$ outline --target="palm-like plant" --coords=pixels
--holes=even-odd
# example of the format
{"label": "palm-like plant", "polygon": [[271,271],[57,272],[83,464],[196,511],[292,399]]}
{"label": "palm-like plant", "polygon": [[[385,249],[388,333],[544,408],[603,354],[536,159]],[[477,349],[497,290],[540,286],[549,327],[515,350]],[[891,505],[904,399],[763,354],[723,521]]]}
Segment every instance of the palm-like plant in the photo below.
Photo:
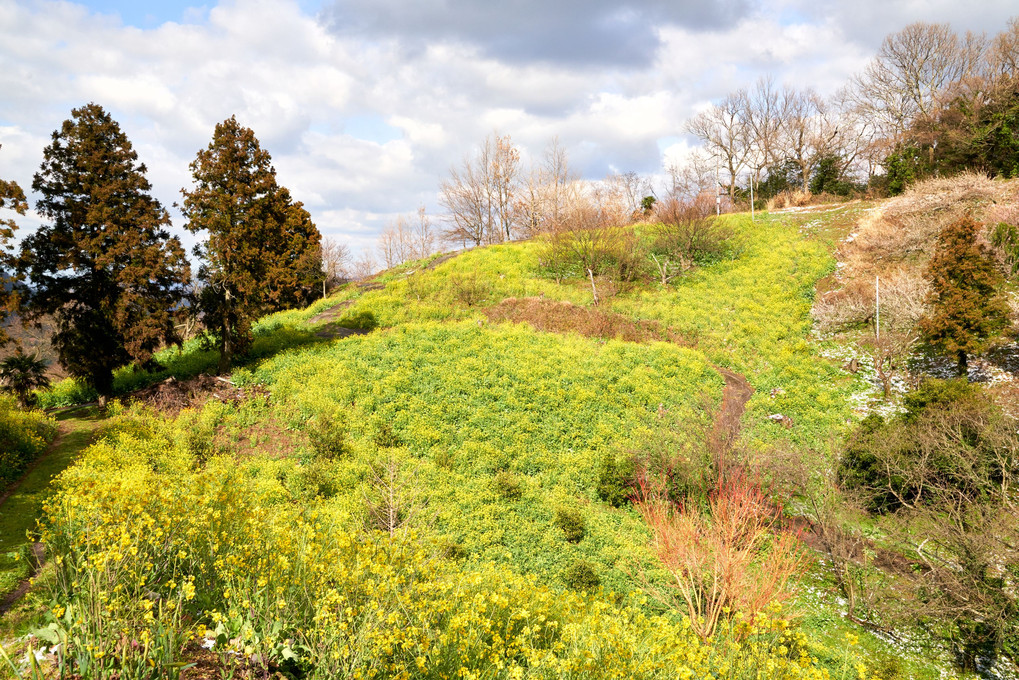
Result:
{"label": "palm-like plant", "polygon": [[34,405],[37,399],[34,390],[49,387],[50,381],[46,373],[46,363],[38,357],[36,353],[27,354],[19,348],[16,353],[0,362],[0,386],[4,391],[14,394],[23,407],[28,408]]}

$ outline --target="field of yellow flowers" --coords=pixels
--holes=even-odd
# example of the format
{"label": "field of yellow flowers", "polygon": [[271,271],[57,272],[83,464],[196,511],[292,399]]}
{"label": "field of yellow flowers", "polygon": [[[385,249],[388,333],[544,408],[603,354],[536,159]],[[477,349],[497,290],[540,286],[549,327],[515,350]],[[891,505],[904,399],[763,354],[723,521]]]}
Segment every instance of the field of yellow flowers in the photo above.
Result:
{"label": "field of yellow flowers", "polygon": [[[636,511],[611,507],[597,495],[598,472],[606,460],[663,441],[675,455],[697,458],[719,408],[723,384],[716,365],[743,372],[756,389],[745,417],[741,446],[762,456],[781,447],[799,447],[822,460],[829,440],[846,428],[850,385],[808,340],[813,285],[834,266],[827,246],[776,220],[734,219],[740,242],[736,257],[701,268],[667,286],[638,284],[603,301],[602,308],[635,321],[653,320],[689,340],[684,345],[540,332],[525,324],[491,323],[482,310],[512,296],[590,305],[591,291],[584,281],[555,282],[541,276],[534,242],[472,250],[430,269],[411,263],[380,278],[382,290],[350,287],[308,309],[275,314],[256,325],[255,356],[232,377],[239,387],[258,386],[260,397],[162,416],[139,406],[114,406],[94,445],[58,479],[41,527],[55,570],[46,583],[51,602],[34,642],[45,662],[88,678],[186,677],[192,665],[212,655],[223,678],[274,670],[292,677],[495,678],[787,678],[864,677],[865,670],[817,649],[782,611],[728,620],[713,640],[699,640],[679,607],[648,599],[643,590],[667,590],[669,576],[657,565],[649,531]],[[120,390],[171,374],[193,375],[215,362],[195,345],[163,354],[164,374],[119,373]],[[339,324],[379,326],[365,335],[332,339],[307,323],[316,313],[345,304]],[[83,399],[80,387],[63,383],[48,398],[52,404]],[[765,417],[778,410],[796,424],[787,431]]]}

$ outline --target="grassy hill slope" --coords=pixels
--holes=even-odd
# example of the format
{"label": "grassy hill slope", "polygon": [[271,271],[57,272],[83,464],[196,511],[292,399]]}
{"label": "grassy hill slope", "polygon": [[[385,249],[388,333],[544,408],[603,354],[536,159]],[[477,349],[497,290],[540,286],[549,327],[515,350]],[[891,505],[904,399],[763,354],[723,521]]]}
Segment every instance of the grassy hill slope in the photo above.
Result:
{"label": "grassy hill slope", "polygon": [[[49,627],[73,638],[74,665],[99,675],[129,668],[140,677],[149,663],[166,668],[179,658],[206,660],[188,638],[205,635],[251,660],[323,677],[354,673],[382,677],[454,677],[462,668],[479,677],[674,677],[685,673],[721,677],[823,677],[822,667],[854,677],[844,645],[814,643],[779,619],[734,625],[710,646],[691,638],[679,608],[646,601],[640,590],[668,583],[649,546],[651,535],[637,511],[610,507],[597,492],[603,462],[657,449],[698,464],[721,408],[723,367],[742,373],[755,390],[743,419],[739,451],[759,461],[796,459],[808,479],[831,465],[832,445],[852,423],[851,394],[862,385],[825,357],[810,334],[815,283],[834,269],[830,237],[859,216],[858,204],[807,218],[733,216],[735,257],[694,270],[669,285],[637,284],[603,301],[597,312],[623,326],[655,329],[639,344],[592,332],[545,333],[522,323],[490,320],[491,309],[509,298],[538,298],[531,315],[563,313],[562,301],[585,310],[592,300],[588,282],[543,279],[537,242],[480,248],[440,262],[408,263],[364,287],[351,286],[307,309],[276,314],[258,323],[254,355],[232,378],[247,397],[221,396],[196,409],[160,415],[136,406],[110,418],[81,462],[61,477],[46,525],[46,538],[58,561]],[[152,375],[123,370],[116,384],[125,391],[171,374],[186,378],[214,365],[214,356],[191,345],[162,355],[167,371]],[[62,384],[48,398],[53,402],[87,398],[74,384]],[[372,332],[340,338],[335,327],[375,325]],[[580,515],[581,538],[564,530],[564,517]],[[573,594],[597,582],[603,590]],[[785,415],[788,428],[767,416]]]}

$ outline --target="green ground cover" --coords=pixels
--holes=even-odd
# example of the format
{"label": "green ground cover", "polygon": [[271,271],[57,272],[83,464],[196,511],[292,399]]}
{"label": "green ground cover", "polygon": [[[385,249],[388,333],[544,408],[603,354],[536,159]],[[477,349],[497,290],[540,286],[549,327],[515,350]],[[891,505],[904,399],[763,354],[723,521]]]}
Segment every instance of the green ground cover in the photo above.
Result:
{"label": "green ground cover", "polygon": [[19,482],[13,492],[0,506],[0,599],[19,585],[20,581],[28,576],[31,544],[27,535],[36,529],[36,521],[41,515],[44,500],[51,492],[50,484],[53,478],[73,463],[77,455],[88,446],[93,425],[98,415],[63,414],[56,417],[56,421],[60,423],[60,438],[43,454],[38,462]]}
{"label": "green ground cover", "polygon": [[[810,308],[816,282],[835,267],[827,237],[809,237],[793,219],[727,217],[737,232],[737,257],[699,268],[669,285],[639,283],[607,300],[601,307],[634,320],[655,320],[690,340],[689,346],[658,342],[643,344],[538,332],[523,324],[490,323],[481,311],[509,297],[536,297],[588,306],[592,295],[587,281],[555,282],[540,276],[537,243],[515,243],[470,251],[430,268],[411,262],[378,278],[382,290],[349,286],[308,309],[277,313],[258,322],[253,356],[234,375],[235,383],[264,385],[268,396],[234,405],[218,403],[150,428],[138,412],[125,416],[87,465],[61,482],[68,505],[76,493],[132,527],[140,542],[147,513],[167,512],[169,521],[188,510],[192,485],[213,525],[237,493],[253,495],[252,513],[268,512],[304,527],[318,521],[294,512],[317,512],[339,534],[370,525],[385,488],[431,551],[462,566],[462,578],[532,579],[523,589],[537,597],[562,591],[577,563],[590,564],[607,592],[627,592],[648,579],[661,583],[648,549],[649,533],[636,512],[611,508],[596,495],[598,469],[606,456],[630,452],[667,432],[669,446],[693,456],[702,445],[720,404],[723,382],[714,364],[744,373],[755,390],[743,420],[742,448],[757,455],[793,448],[812,472],[830,466],[831,444],[844,435],[852,418],[848,397],[859,386],[820,354],[810,335]],[[226,566],[184,564],[171,580],[177,590],[188,573],[206,580],[196,596],[229,618],[232,600],[217,589],[241,589],[244,548],[225,526],[220,539],[239,560]],[[170,374],[188,376],[213,367],[215,357],[192,344],[160,356],[167,370],[156,374],[123,371],[117,377],[122,392]],[[853,677],[841,623],[806,619],[824,645],[805,652],[844,677]],[[366,335],[333,340],[316,334],[308,319],[336,305],[345,305],[338,320],[374,318],[380,327]],[[571,541],[557,518],[563,508],[578,509],[585,527],[580,541]],[[151,508],[133,509],[120,499],[125,488],[153,496]],[[67,546],[74,545],[73,512],[54,520]],[[279,548],[292,563],[310,568],[301,547]],[[214,471],[230,476],[232,487],[219,492],[208,486]],[[84,396],[61,384],[49,399],[72,401]],[[244,527],[243,540],[258,541],[270,523]],[[789,430],[766,417],[776,412],[791,418]],[[258,578],[242,585],[254,598]],[[277,430],[252,431],[272,419]],[[186,542],[173,544],[179,553],[190,554]],[[880,651],[881,642],[865,637],[865,643]],[[200,531],[197,520],[180,521]]]}

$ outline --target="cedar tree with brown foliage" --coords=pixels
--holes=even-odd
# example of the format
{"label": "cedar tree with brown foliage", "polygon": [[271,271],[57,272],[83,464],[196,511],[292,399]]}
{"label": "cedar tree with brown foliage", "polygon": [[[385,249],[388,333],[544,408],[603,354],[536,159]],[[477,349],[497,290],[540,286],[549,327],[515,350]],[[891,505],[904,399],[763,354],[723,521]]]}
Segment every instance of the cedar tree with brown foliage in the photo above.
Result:
{"label": "cedar tree with brown foliage", "polygon": [[198,277],[202,287],[197,301],[205,325],[220,351],[219,372],[228,371],[235,354],[243,353],[251,341],[251,322],[263,314],[309,303],[322,282],[320,234],[301,203],[293,203],[289,191],[278,185],[269,153],[262,149],[252,130],[241,126],[233,116],[216,126],[212,141],[206,149],[200,150],[190,166],[195,186],[192,190],[182,189],[182,212],[189,221],[186,227],[193,232],[207,231],[207,240],[195,248],[195,254],[203,260]]}
{"label": "cedar tree with brown foliage", "polygon": [[26,275],[27,316],[31,319],[53,314],[57,328],[51,340],[66,371],[95,389],[103,401],[112,394],[114,370],[128,363],[143,365],[151,361],[154,351],[175,339],[174,322],[191,273],[180,241],[165,230],[170,223],[167,211],[150,195],[151,187],[128,138],[104,108],[92,103],[78,109],[54,133],[32,187],[40,196],[35,208],[49,222],[23,241],[18,267]]}
{"label": "cedar tree with brown foliage", "polygon": [[[11,340],[2,323],[10,313],[16,311],[17,297],[13,287],[17,280],[17,275],[14,269],[16,263],[11,242],[17,227],[14,218],[0,218],[0,346],[5,344]],[[26,215],[28,206],[24,192],[16,182],[0,180],[0,209],[8,209],[19,215]]]}
{"label": "cedar tree with brown foliage", "polygon": [[967,355],[984,350],[988,340],[1002,331],[1007,324],[1008,312],[998,293],[1002,280],[989,249],[977,240],[979,225],[968,217],[947,226],[939,236],[938,248],[929,263],[927,275],[932,287],[931,299],[932,311],[919,325],[926,341],[943,352],[956,358],[960,377],[967,376]]}

